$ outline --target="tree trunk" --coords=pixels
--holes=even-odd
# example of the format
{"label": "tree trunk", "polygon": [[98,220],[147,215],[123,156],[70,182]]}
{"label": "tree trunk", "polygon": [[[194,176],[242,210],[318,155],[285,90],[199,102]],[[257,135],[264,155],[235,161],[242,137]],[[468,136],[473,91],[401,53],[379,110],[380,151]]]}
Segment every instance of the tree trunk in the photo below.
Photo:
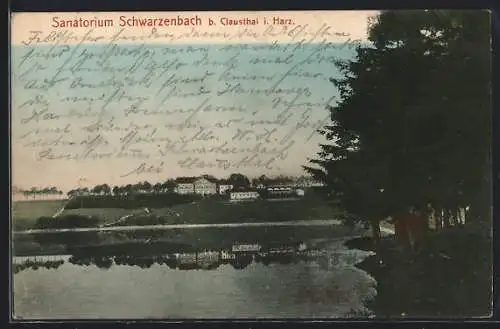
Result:
{"label": "tree trunk", "polygon": [[459,217],[457,216],[458,212],[458,210],[454,210],[454,211],[451,210],[450,209],[448,217],[449,216],[450,225],[454,227],[458,226],[459,224]]}
{"label": "tree trunk", "polygon": [[462,226],[465,225],[465,220],[466,212],[465,208],[461,207],[458,210],[457,215],[459,224]]}
{"label": "tree trunk", "polygon": [[447,209],[443,214],[443,228],[449,228],[451,227],[450,218],[450,213]]}
{"label": "tree trunk", "polygon": [[406,225],[407,234],[410,247],[412,251],[414,250],[415,242],[416,239],[414,235],[414,225],[413,221],[416,219],[412,218],[411,219],[412,223],[407,220]]}
{"label": "tree trunk", "polygon": [[437,210],[435,210],[433,216],[434,216],[434,220],[435,230],[440,230],[442,228],[441,225],[441,212]]}
{"label": "tree trunk", "polygon": [[454,211],[450,210],[449,209],[448,218],[448,219],[450,227],[454,227],[457,226],[457,219]]}
{"label": "tree trunk", "polygon": [[445,213],[443,209],[440,209],[438,213],[439,227],[440,229],[444,229],[445,225]]}
{"label": "tree trunk", "polygon": [[371,220],[370,223],[371,224],[372,236],[374,244],[374,248],[378,262],[379,262],[380,265],[382,261],[381,246],[381,240],[380,221],[378,220]]}
{"label": "tree trunk", "polygon": [[430,222],[432,214],[431,210],[428,208],[424,208],[422,211],[422,217],[421,215],[423,222],[423,232],[425,235],[429,232],[430,228]]}
{"label": "tree trunk", "polygon": [[470,209],[471,208],[467,207],[465,208],[464,209],[464,225],[469,222],[470,216]]}

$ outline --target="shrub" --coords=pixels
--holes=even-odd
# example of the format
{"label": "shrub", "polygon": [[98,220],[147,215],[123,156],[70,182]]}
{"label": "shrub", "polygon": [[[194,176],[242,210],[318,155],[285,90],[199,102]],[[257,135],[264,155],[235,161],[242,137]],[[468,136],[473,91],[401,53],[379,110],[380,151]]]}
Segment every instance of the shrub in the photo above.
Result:
{"label": "shrub", "polygon": [[51,229],[74,228],[97,227],[99,224],[99,219],[96,217],[87,216],[79,215],[68,215],[52,218],[54,217],[42,217],[38,218],[35,224],[34,229]]}

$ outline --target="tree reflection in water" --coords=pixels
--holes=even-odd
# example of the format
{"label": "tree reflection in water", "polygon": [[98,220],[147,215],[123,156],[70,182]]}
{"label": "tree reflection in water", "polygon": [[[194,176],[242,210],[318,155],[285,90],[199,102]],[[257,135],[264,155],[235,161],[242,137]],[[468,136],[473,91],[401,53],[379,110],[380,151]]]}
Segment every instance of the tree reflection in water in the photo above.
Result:
{"label": "tree reflection in water", "polygon": [[97,257],[94,261],[95,265],[99,268],[104,269],[110,269],[113,264],[113,260],[109,257],[104,256],[102,257]]}
{"label": "tree reflection in water", "polygon": [[[142,244],[132,244],[128,243],[119,245],[96,245],[74,249],[73,255],[69,259],[69,263],[79,266],[89,266],[93,265],[102,270],[109,270],[113,265],[122,266],[135,266],[145,270],[156,264],[175,270],[216,270],[222,265],[228,265],[237,270],[245,269],[254,262],[266,266],[273,264],[290,264],[302,261],[317,261],[321,268],[327,267],[327,260],[323,257],[319,257],[318,250],[300,251],[286,245],[281,248],[269,248],[256,251],[233,252],[229,250],[208,251],[210,250],[194,251],[192,247],[184,248],[180,245],[164,245],[160,248],[153,247]],[[24,269],[29,268],[36,270],[41,267],[49,269],[59,267],[65,261],[37,262],[29,259],[23,264],[19,264],[13,267],[13,272],[17,273]]]}
{"label": "tree reflection in water", "polygon": [[178,265],[176,260],[177,259],[173,258],[170,257],[165,260],[165,264],[170,268],[173,269],[177,269],[178,267]]}
{"label": "tree reflection in water", "polygon": [[111,257],[107,256],[86,256],[74,255],[70,257],[69,262],[74,265],[87,266],[94,265],[101,269],[107,269],[111,268],[113,264],[113,260]]}
{"label": "tree reflection in water", "polygon": [[47,270],[55,269],[59,268],[63,263],[64,265],[64,260],[49,260],[45,261],[33,260],[29,259],[22,263],[16,263],[12,264],[12,270],[14,274],[20,273],[20,272],[28,269],[37,270],[41,268],[43,268]]}
{"label": "tree reflection in water", "polygon": [[239,255],[239,253],[236,257],[229,262],[232,266],[233,268],[238,269],[238,270],[243,269],[250,265],[253,261],[254,259],[253,255],[247,254],[243,254]]}

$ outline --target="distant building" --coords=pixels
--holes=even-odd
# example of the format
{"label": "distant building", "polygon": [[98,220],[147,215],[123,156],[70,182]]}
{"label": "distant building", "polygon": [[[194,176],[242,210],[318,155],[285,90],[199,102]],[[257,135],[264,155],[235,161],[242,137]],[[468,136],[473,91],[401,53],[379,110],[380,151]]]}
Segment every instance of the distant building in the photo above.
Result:
{"label": "distant building", "polygon": [[195,182],[197,178],[195,177],[178,177],[175,181],[176,185],[175,190],[176,193],[181,194],[194,194],[195,192],[194,182]]}
{"label": "distant building", "polygon": [[243,188],[239,189],[235,189],[231,190],[230,195],[230,200],[233,201],[239,201],[254,200],[259,199],[260,195],[255,189],[247,188]]}
{"label": "distant building", "polygon": [[261,250],[261,245],[257,244],[241,244],[237,243],[232,246],[232,252],[257,252]]}
{"label": "distant building", "polygon": [[230,181],[224,180],[219,180],[218,185],[218,191],[219,195],[223,195],[232,190],[234,187],[233,185],[228,182]]}
{"label": "distant building", "polygon": [[195,194],[204,195],[213,195],[217,194],[217,182],[215,179],[200,177],[202,178],[197,178],[194,182],[194,190]]}
{"label": "distant building", "polygon": [[175,192],[179,194],[191,194],[208,195],[212,195],[217,194],[217,183],[215,179],[208,178],[202,177],[180,177],[176,179],[176,185]]}
{"label": "distant building", "polygon": [[265,187],[269,187],[273,186],[276,187],[294,187],[295,185],[295,180],[291,178],[285,177],[277,177],[275,178],[269,178],[262,182],[261,182]]}
{"label": "distant building", "polygon": [[325,184],[318,180],[316,180],[312,177],[308,176],[301,176],[295,183],[295,185],[298,187],[306,188],[311,187],[318,187],[325,186],[323,185]]}
{"label": "distant building", "polygon": [[293,187],[285,186],[271,186],[267,188],[269,198],[270,197],[278,197],[295,195],[296,193],[295,189]]}

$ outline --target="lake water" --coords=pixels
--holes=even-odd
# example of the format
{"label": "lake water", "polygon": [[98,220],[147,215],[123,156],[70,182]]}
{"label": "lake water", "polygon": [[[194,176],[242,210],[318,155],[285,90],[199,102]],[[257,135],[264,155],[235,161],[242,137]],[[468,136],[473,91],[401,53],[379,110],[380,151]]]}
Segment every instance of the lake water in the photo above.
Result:
{"label": "lake water", "polygon": [[[367,316],[371,313],[364,306],[364,300],[373,298],[376,293],[376,282],[364,272],[356,268],[355,264],[363,260],[370,253],[348,249],[342,245],[346,238],[337,238],[324,241],[313,250],[295,251],[286,246],[259,252],[248,252],[237,261],[221,261],[221,255],[228,255],[221,251],[213,252],[218,260],[205,260],[206,266],[184,267],[153,258],[147,260],[143,254],[131,261],[129,256],[113,257],[104,256],[110,263],[95,265],[96,261],[88,261],[88,256],[47,256],[42,260],[39,255],[37,262],[51,260],[65,262],[56,268],[47,269],[42,266],[26,267],[13,275],[14,313],[16,317],[26,319],[173,319],[200,318],[208,319],[227,318],[343,318],[355,316]],[[14,263],[21,264],[27,260],[16,256]],[[199,253],[196,259],[201,263],[205,254]],[[195,254],[185,253],[183,257],[187,259]],[[305,241],[306,245],[311,246],[313,242]]]}

